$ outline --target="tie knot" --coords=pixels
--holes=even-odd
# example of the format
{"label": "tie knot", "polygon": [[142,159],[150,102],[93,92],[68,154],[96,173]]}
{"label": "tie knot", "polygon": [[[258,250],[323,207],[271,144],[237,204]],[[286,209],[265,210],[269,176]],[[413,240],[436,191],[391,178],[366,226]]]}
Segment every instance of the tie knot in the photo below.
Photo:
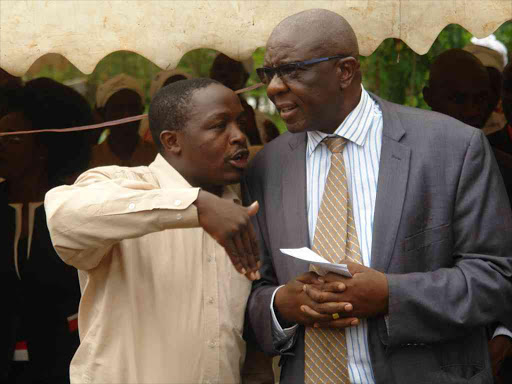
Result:
{"label": "tie knot", "polygon": [[346,138],[340,137],[330,137],[323,140],[323,141],[331,152],[332,153],[339,153],[343,152],[344,149],[347,142]]}

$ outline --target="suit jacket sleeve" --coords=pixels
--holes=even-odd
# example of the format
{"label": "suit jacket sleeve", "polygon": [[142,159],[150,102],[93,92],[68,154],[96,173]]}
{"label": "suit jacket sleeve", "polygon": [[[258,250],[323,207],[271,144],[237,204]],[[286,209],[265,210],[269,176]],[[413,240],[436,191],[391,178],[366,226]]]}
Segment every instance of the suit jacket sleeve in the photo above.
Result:
{"label": "suit jacket sleeve", "polygon": [[487,141],[481,131],[475,131],[467,148],[458,183],[452,223],[453,239],[454,243],[453,262],[443,268],[431,272],[388,275],[389,301],[388,345],[392,347],[408,343],[428,343],[441,342],[461,336],[472,328],[489,324],[498,320],[508,328],[512,328],[512,288],[511,284],[512,268],[511,256],[512,244],[512,216],[502,179],[499,174],[494,157]]}
{"label": "suit jacket sleeve", "polygon": [[[258,214],[252,218],[252,223],[257,234],[260,252],[260,259],[263,265],[260,269],[261,279],[253,283],[252,290],[248,301],[247,308],[245,330],[245,337],[250,339],[254,338],[257,343],[266,354],[275,355],[279,353],[275,348],[273,344],[272,329],[272,319],[270,310],[270,306],[273,292],[279,286],[273,267],[272,259],[269,253],[267,240],[268,238],[265,222],[264,212],[261,209]],[[258,189],[261,185],[245,178],[242,180],[242,193],[244,206],[248,205],[257,199],[262,204],[262,195]]]}

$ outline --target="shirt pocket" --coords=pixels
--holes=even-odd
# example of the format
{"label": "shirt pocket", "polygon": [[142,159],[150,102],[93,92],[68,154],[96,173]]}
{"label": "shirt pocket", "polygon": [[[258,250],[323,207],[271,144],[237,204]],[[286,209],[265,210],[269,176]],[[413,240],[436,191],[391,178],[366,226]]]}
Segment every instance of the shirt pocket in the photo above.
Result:
{"label": "shirt pocket", "polygon": [[420,249],[426,247],[435,243],[443,241],[449,238],[450,233],[451,229],[451,224],[445,224],[436,227],[424,230],[423,231],[408,237],[404,239],[403,244],[403,251],[408,252]]}

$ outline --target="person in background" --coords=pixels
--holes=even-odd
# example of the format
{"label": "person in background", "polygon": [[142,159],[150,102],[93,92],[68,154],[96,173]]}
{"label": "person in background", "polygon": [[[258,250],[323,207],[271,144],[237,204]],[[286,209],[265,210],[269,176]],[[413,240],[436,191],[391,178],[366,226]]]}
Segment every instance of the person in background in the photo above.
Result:
{"label": "person in background", "polygon": [[[76,269],[62,262],[55,251],[50,239],[44,206],[40,205],[36,209],[34,215],[34,227],[31,243],[30,257],[26,267],[25,279],[29,282],[25,295],[28,301],[27,312],[31,323],[28,346],[32,364],[33,376],[37,378],[34,383],[48,384],[57,383],[69,383],[69,364],[79,344],[77,319],[80,291]],[[91,147],[88,141],[88,131],[56,133],[43,134],[42,139],[48,151],[47,165],[48,189],[65,184],[72,184],[78,175],[87,169],[90,158]],[[65,128],[93,124],[92,111],[86,99],[73,89],[48,79],[36,79],[26,84],[42,90],[44,109],[37,113],[43,117],[38,119],[40,126],[44,128]],[[30,343],[31,338],[36,339],[38,343]]]}
{"label": "person in background", "polygon": [[22,86],[22,81],[20,77],[13,76],[4,70],[5,69],[0,68],[0,118],[6,115],[13,107],[13,102],[16,98],[16,93]]}
{"label": "person in background", "polygon": [[466,51],[470,52],[481,61],[486,68],[489,74],[491,85],[491,95],[489,107],[492,112],[483,129],[483,132],[488,135],[498,130],[502,129],[506,122],[502,107],[501,99],[502,77],[503,68],[508,64],[508,51],[504,44],[497,40],[494,33],[484,38],[480,39],[473,37],[471,38],[471,42],[463,48]]}
{"label": "person in background", "polygon": [[[488,108],[489,104],[494,105],[496,98],[494,89],[497,85],[492,83],[493,73],[501,79],[502,75],[495,70],[484,66],[480,60],[467,50],[451,49],[435,58],[430,71],[429,85],[424,88],[423,92],[425,101],[435,111],[445,114],[476,128],[484,129],[492,112],[492,108]],[[490,134],[487,137],[492,147],[505,184],[509,199],[512,203],[512,160],[510,140],[508,130],[508,125],[504,124],[501,129]],[[504,79],[510,79],[510,66],[503,72],[503,85],[500,92],[506,121],[510,94],[507,92],[509,80],[506,85]],[[480,51],[487,49],[484,59],[487,64],[492,62],[500,68],[502,56],[493,50],[476,46],[467,49]]]}
{"label": "person in background", "polygon": [[[464,50],[453,49],[443,53],[435,59],[431,67],[429,86],[424,89],[425,100],[435,111],[443,113],[476,128],[483,129],[492,110],[485,106],[494,97],[491,82],[491,71],[483,65],[481,61],[472,54]],[[494,373],[498,380],[503,359],[512,357],[512,332],[500,326],[500,331],[496,333],[488,345],[492,357]],[[510,202],[512,202],[512,156],[505,156],[499,153],[501,146],[501,138],[506,131],[506,127],[487,136],[492,148],[504,182]],[[490,57],[496,58],[495,51],[489,50]],[[493,325],[491,329],[492,333],[497,325]],[[469,50],[477,50],[471,46]],[[504,95],[506,101],[508,95]]]}
{"label": "person in background", "polygon": [[[185,72],[178,69],[172,70],[167,70],[159,72],[154,78],[151,83],[149,94],[150,100],[152,100],[156,94],[161,88],[165,86],[173,83],[180,80],[186,80],[194,77]],[[141,122],[140,126],[139,133],[144,140],[148,142],[153,143],[153,139],[149,127],[149,120],[146,116]]]}
{"label": "person in background", "polygon": [[[154,159],[156,155],[156,149],[154,145],[143,140],[139,134],[139,121],[136,121],[110,127],[110,133],[104,142],[93,147],[89,168],[108,165],[129,166],[136,166],[149,165]],[[110,79],[98,87],[96,94],[96,107],[105,122],[143,114],[144,108],[144,94],[136,79],[125,74],[120,74]]]}
{"label": "person in background", "polygon": [[[253,63],[252,59],[241,62],[236,61],[221,53],[220,52],[215,59],[210,70],[210,77],[218,81],[229,88],[235,91],[244,88],[252,70]],[[258,148],[279,136],[279,131],[272,121],[261,112],[257,110],[256,111],[250,106],[242,95],[239,95],[242,105],[247,113],[248,120],[246,132],[249,142],[251,146],[259,146]]]}
{"label": "person in background", "polygon": [[479,129],[483,128],[491,113],[489,106],[492,95],[489,73],[480,60],[470,53],[461,49],[451,49],[444,52],[435,58],[430,68],[428,83],[423,90],[424,99],[433,111],[439,112],[452,117],[466,124]]}
{"label": "person in background", "polygon": [[258,249],[250,219],[258,210],[257,202],[247,208],[236,203],[237,197],[227,185],[239,181],[248,159],[247,140],[240,127],[245,123],[245,114],[238,98],[231,90],[208,78],[179,81],[162,88],[152,100],[149,111],[150,128],[160,153],[148,167],[103,167],[90,170],[79,176],[74,185],[55,188],[46,194],[45,205],[52,242],[62,260],[78,269],[82,295],[79,313],[81,344],[71,363],[71,381],[78,384],[87,381],[94,383],[238,383],[245,354],[245,343],[242,338],[244,315],[251,280],[258,279]]}
{"label": "person in background", "polygon": [[[22,275],[28,255],[27,250],[31,224],[29,218],[34,212],[35,207],[42,203],[48,185],[47,174],[47,150],[37,135],[1,136],[0,139],[0,216],[2,227],[0,234],[1,262],[0,267],[0,299],[2,303],[2,315],[0,319],[0,341],[2,352],[0,363],[0,383],[5,384],[18,384],[30,383],[29,356],[27,350],[27,328],[23,311],[24,307],[23,296]],[[28,107],[34,98],[26,92],[18,92],[16,99],[10,98],[11,105],[9,113],[0,119],[0,132],[10,132],[36,129],[30,118]]]}
{"label": "person in background", "polygon": [[[9,234],[3,241],[7,260],[12,262],[11,267],[2,269],[2,273],[8,271],[18,287],[14,312],[16,328],[12,332],[12,339],[16,341],[13,361],[6,380],[13,383],[62,384],[69,383],[69,364],[79,342],[76,324],[76,317],[80,295],[76,270],[64,264],[57,256],[50,240],[42,200],[47,189],[54,186],[72,182],[77,173],[87,168],[90,150],[85,132],[63,133],[49,133],[2,137],[13,142],[2,152],[8,156],[4,168],[0,174],[5,175],[8,191],[7,204],[3,204],[8,221],[6,226]],[[55,129],[91,124],[92,112],[85,98],[72,89],[47,78],[39,78],[26,83],[20,94],[21,98],[15,112],[0,120],[0,127],[9,130],[30,130]]]}
{"label": "person in background", "polygon": [[149,95],[152,101],[160,89],[168,85],[181,80],[185,80],[194,78],[195,77],[186,72],[178,69],[171,70],[167,70],[159,72],[152,81],[150,86]]}
{"label": "person in background", "polygon": [[492,146],[496,147],[502,151],[512,155],[512,62],[504,68],[503,74],[502,93],[501,91],[503,109],[506,121],[506,122],[498,131],[488,135],[488,139]]}
{"label": "person in background", "polygon": [[[502,101],[503,110],[507,121],[501,129],[487,136],[490,143],[494,150],[495,155],[505,182],[510,201],[512,202],[512,63],[509,63],[505,68],[503,72]],[[512,378],[512,374],[508,377]]]}

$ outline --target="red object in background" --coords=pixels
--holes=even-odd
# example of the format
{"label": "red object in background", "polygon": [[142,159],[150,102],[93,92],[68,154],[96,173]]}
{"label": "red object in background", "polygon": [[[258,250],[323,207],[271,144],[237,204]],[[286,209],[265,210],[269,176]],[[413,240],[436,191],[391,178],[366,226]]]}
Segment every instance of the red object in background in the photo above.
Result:
{"label": "red object in background", "polygon": [[70,316],[67,318],[68,322],[69,331],[72,332],[74,332],[78,330],[78,314],[73,314],[75,315]]}
{"label": "red object in background", "polygon": [[29,361],[29,358],[27,346],[27,342],[25,341],[20,341],[16,343],[13,359],[15,361]]}

